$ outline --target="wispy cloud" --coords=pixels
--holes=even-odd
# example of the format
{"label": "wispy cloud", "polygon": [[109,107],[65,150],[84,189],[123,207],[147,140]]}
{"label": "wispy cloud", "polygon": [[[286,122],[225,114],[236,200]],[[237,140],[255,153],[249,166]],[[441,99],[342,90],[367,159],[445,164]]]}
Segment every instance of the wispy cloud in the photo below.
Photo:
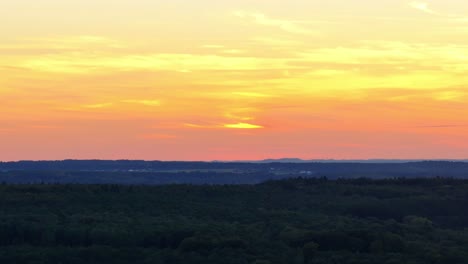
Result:
{"label": "wispy cloud", "polygon": [[215,124],[200,124],[188,123],[184,124],[185,127],[199,129],[260,129],[264,128],[264,126],[250,123],[240,122],[239,123]]}
{"label": "wispy cloud", "polygon": [[124,100],[121,102],[128,103],[141,104],[147,106],[159,106],[161,105],[161,101],[159,100]]}
{"label": "wispy cloud", "polygon": [[109,107],[113,105],[112,103],[102,103],[98,104],[88,104],[80,106],[83,108],[93,109],[97,109]]}
{"label": "wispy cloud", "polygon": [[242,121],[246,122],[244,121],[254,120],[254,113],[258,111],[258,109],[253,107],[242,107],[238,108],[233,108],[229,109],[224,113],[224,117],[225,117],[231,120]]}
{"label": "wispy cloud", "polygon": [[272,95],[262,93],[252,92],[233,92],[232,94],[236,96],[249,97],[255,98],[259,98],[272,97]]}
{"label": "wispy cloud", "polygon": [[252,124],[248,123],[237,123],[235,124],[225,124],[224,126],[225,128],[238,129],[259,129],[264,128],[263,126],[259,125]]}
{"label": "wispy cloud", "polygon": [[136,55],[112,56],[94,56],[81,53],[66,54],[34,57],[21,62],[19,66],[29,69],[39,71],[76,74],[86,74],[106,69],[129,70],[150,70],[155,71],[160,70],[180,72],[187,72],[199,70],[240,70],[275,69],[281,69],[286,66],[284,60],[280,59],[230,56],[210,55],[182,54],[158,54]]}
{"label": "wispy cloud", "polygon": [[264,14],[260,13],[251,12],[243,11],[237,11],[233,13],[235,16],[246,19],[251,19],[257,24],[265,26],[270,26],[280,28],[280,29],[289,33],[300,34],[314,34],[318,33],[302,26],[295,21],[279,19],[275,19],[271,18]]}
{"label": "wispy cloud", "polygon": [[464,101],[466,94],[465,92],[457,91],[444,91],[442,92],[437,93],[434,95],[434,99],[441,101]]}
{"label": "wispy cloud", "polygon": [[439,17],[448,19],[450,22],[459,24],[464,24],[468,23],[468,17],[463,15],[439,12],[435,10],[430,7],[429,3],[420,1],[413,1],[407,4],[411,7],[418,10],[428,14],[439,16]]}
{"label": "wispy cloud", "polygon": [[433,14],[434,15],[438,13],[436,12],[430,8],[428,3],[420,1],[413,1],[409,3],[409,6],[416,9],[429,14]]}
{"label": "wispy cloud", "polygon": [[185,127],[191,128],[195,128],[200,129],[205,128],[216,128],[216,126],[210,125],[195,124],[191,123],[186,123],[182,125]]}

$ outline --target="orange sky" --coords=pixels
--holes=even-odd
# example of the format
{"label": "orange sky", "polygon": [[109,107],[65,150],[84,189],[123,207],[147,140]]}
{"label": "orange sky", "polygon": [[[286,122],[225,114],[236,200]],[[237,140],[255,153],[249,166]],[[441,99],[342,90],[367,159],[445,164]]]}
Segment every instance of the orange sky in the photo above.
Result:
{"label": "orange sky", "polygon": [[315,0],[266,1],[260,0],[217,1],[101,0],[60,1],[56,0],[16,0],[3,3],[0,12],[0,160],[87,158],[111,159],[214,160],[255,159],[290,157],[321,159],[410,158],[468,158],[468,2],[464,0],[412,1],[390,0],[373,1]]}

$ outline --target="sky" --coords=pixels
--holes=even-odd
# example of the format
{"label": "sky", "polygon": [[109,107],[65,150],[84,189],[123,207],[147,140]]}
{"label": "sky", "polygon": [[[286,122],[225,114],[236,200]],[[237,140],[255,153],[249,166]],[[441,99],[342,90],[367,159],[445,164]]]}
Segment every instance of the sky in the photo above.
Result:
{"label": "sky", "polygon": [[405,0],[287,0],[204,0],[200,1],[186,0],[4,0],[0,6],[0,160],[118,159],[173,160],[239,160],[294,157],[306,159],[367,159],[374,158],[397,159],[468,159],[468,0],[409,1]]}

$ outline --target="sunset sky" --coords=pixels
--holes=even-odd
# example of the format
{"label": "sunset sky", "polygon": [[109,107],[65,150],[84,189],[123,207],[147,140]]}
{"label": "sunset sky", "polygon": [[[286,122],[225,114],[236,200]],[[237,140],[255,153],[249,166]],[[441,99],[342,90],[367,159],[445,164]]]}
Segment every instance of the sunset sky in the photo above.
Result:
{"label": "sunset sky", "polygon": [[0,160],[101,159],[190,160],[237,160],[294,157],[309,159],[345,159],[396,158],[407,159],[468,158],[468,0],[403,1],[399,0],[287,0],[200,0],[4,0],[0,6]]}

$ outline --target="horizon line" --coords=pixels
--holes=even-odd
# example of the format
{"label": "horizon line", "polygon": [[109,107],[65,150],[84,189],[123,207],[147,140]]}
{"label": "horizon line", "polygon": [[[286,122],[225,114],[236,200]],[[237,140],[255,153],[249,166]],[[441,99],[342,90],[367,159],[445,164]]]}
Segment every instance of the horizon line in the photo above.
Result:
{"label": "horizon line", "polygon": [[257,162],[273,163],[277,161],[281,161],[284,163],[288,163],[311,162],[371,162],[380,161],[387,162],[391,161],[398,162],[410,162],[433,161],[449,161],[468,162],[468,158],[459,158],[455,159],[451,158],[411,158],[407,159],[403,158],[379,158],[357,159],[337,159],[333,158],[325,159],[313,159],[291,158],[269,158],[263,159],[241,160],[181,160],[139,159],[96,159],[98,158],[80,159],[66,158],[64,159],[38,159],[10,160],[0,160],[0,163],[34,162],[53,162],[76,161],[132,161],[155,162],[184,162],[219,163],[259,163]]}

